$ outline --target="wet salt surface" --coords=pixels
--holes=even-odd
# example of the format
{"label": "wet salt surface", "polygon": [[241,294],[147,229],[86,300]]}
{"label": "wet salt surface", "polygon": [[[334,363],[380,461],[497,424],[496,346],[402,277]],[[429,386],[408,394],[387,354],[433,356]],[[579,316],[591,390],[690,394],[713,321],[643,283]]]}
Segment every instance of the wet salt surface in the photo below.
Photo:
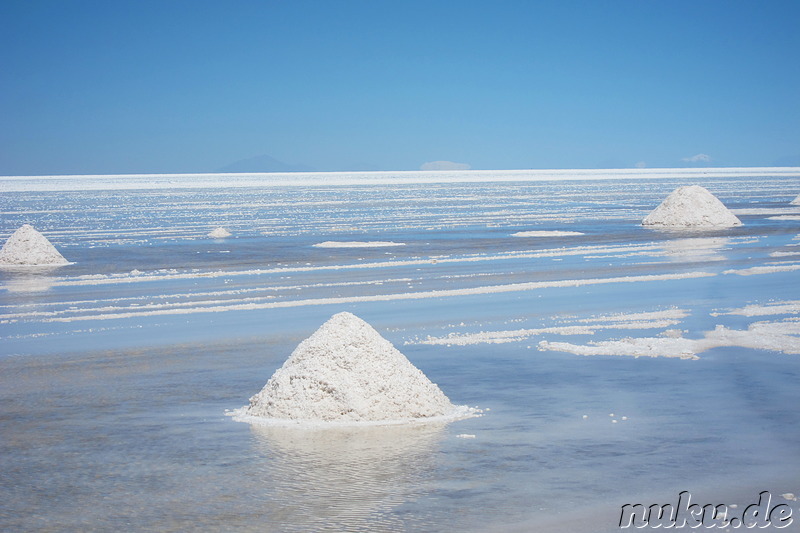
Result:
{"label": "wet salt surface", "polygon": [[[695,179],[736,212],[745,226],[711,233],[662,232],[638,227],[642,217],[685,180],[501,183],[234,189],[40,192],[0,197],[3,239],[30,217],[75,263],[50,271],[0,273],[0,529],[17,531],[192,529],[270,531],[614,531],[623,503],[666,503],[684,489],[712,503],[752,504],[762,489],[779,495],[800,493],[800,387],[800,355],[762,346],[726,345],[702,351],[696,361],[667,357],[586,356],[538,347],[541,341],[583,345],[627,339],[699,339],[719,325],[745,332],[753,323],[794,323],[798,317],[800,263],[785,253],[796,249],[800,225],[787,217],[800,183],[798,177],[715,179],[699,175]],[[224,412],[244,404],[300,342],[333,313],[345,310],[358,314],[398,348],[455,403],[488,408],[484,416],[439,426],[294,431],[235,423]],[[509,332],[500,343],[423,343],[424,339]],[[324,241],[406,243],[388,248],[314,248]],[[224,223],[235,235],[221,243],[206,238],[208,228]],[[525,240],[511,235],[527,231],[584,233]]]}

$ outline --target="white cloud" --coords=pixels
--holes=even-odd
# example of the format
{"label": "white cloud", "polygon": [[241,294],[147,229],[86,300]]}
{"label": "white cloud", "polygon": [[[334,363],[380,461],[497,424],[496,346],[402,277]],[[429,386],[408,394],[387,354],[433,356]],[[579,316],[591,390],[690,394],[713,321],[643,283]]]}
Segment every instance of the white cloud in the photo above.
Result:
{"label": "white cloud", "polygon": [[706,154],[701,153],[690,157],[682,158],[682,161],[687,162],[693,162],[691,163],[701,162],[708,163],[712,161],[712,158]]}
{"label": "white cloud", "polygon": [[426,171],[439,170],[468,170],[472,167],[469,164],[459,163],[448,161],[434,161],[432,162],[426,162],[420,166],[420,170]]}

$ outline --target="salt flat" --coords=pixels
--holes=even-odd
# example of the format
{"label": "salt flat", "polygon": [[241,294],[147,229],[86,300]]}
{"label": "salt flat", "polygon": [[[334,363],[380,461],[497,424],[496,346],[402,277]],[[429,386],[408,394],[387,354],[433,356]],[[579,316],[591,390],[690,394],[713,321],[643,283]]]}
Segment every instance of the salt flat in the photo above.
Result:
{"label": "salt flat", "polygon": [[[623,503],[690,490],[744,504],[764,489],[776,494],[800,492],[800,404],[798,332],[800,208],[791,204],[800,190],[800,169],[665,169],[254,175],[25,177],[0,178],[0,239],[4,240],[23,224],[32,223],[71,263],[64,266],[0,269],[0,465],[0,527],[7,530],[110,529],[122,524],[135,530],[174,528],[304,531],[324,527],[381,531],[530,530],[564,516],[578,517],[573,531],[613,531]],[[430,428],[338,430],[323,434],[252,427],[232,421],[224,412],[245,405],[304,338],[341,310],[359,315],[396,346],[456,404],[484,408],[484,416]],[[703,185],[739,217],[743,226],[703,231],[649,229],[640,221],[679,186]],[[207,235],[220,225],[233,234],[222,241]],[[351,243],[403,243],[399,246],[365,246]]]}

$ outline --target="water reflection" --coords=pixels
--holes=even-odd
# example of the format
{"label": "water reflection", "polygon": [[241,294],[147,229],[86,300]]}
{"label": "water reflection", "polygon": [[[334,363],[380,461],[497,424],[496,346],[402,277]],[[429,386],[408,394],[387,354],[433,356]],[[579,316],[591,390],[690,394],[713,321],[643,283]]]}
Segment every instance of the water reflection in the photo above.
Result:
{"label": "water reflection", "polygon": [[41,292],[49,290],[54,282],[55,278],[54,274],[58,267],[50,266],[18,267],[5,266],[1,269],[8,275],[3,286],[8,292],[21,293]]}
{"label": "water reflection", "polygon": [[725,255],[721,253],[728,246],[730,239],[726,237],[698,237],[696,238],[685,238],[666,241],[664,245],[663,255],[671,261],[678,262],[694,262],[717,261],[726,259]]}
{"label": "water reflection", "polygon": [[251,426],[256,445],[269,459],[266,482],[279,515],[271,517],[277,522],[290,525],[292,531],[395,531],[407,529],[409,522],[423,518],[415,514],[404,516],[398,508],[419,498],[425,489],[426,479],[431,479],[435,465],[435,454],[443,435],[444,425],[422,425],[418,426],[383,426],[315,429]]}

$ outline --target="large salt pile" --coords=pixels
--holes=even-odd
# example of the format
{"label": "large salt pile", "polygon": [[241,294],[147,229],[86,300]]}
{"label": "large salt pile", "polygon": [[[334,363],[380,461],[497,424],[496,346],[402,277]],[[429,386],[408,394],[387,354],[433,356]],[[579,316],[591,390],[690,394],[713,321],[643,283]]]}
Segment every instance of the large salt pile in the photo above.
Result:
{"label": "large salt pile", "polygon": [[300,343],[283,365],[272,376],[261,391],[250,399],[249,405],[233,413],[237,420],[252,422],[260,420],[316,422],[354,422],[383,423],[423,421],[435,418],[461,418],[472,415],[474,410],[453,405],[437,385],[433,383],[387,340],[368,324],[351,313],[343,312],[334,315],[307,339]]}
{"label": "large salt pile", "polygon": [[63,265],[69,263],[57,250],[46,237],[33,228],[30,224],[24,224],[11,235],[0,250],[0,265],[17,265],[24,266],[47,265]]}
{"label": "large salt pile", "polygon": [[667,227],[700,228],[724,228],[742,225],[741,221],[723,205],[721,201],[706,189],[696,185],[680,187],[674,191],[654,210],[641,223],[646,226]]}

